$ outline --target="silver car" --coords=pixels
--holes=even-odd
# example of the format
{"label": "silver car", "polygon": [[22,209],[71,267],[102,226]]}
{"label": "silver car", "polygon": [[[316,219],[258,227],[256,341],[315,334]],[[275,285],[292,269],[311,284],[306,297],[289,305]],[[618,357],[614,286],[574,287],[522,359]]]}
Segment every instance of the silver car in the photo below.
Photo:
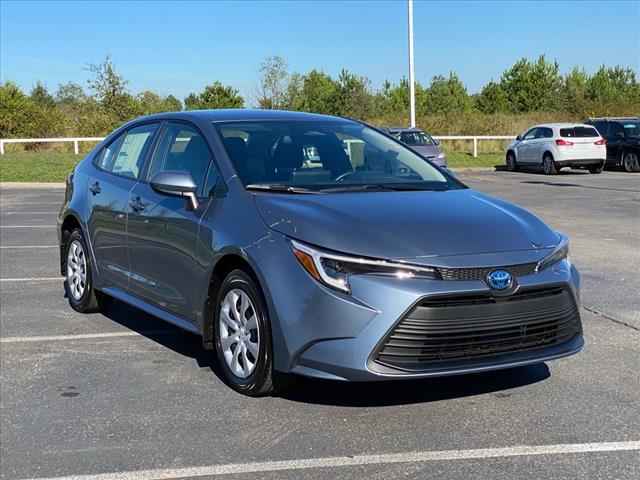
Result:
{"label": "silver car", "polygon": [[70,307],[82,313],[106,308],[110,299],[118,299],[202,337],[204,347],[213,351],[225,381],[233,388],[250,396],[272,393],[283,373],[335,380],[366,381],[421,378],[498,369],[547,361],[576,353],[584,346],[579,309],[580,276],[568,256],[568,240],[524,209],[468,188],[444,169],[436,166],[392,138],[356,121],[313,114],[239,109],[169,113],[140,118],[117,129],[80,162],[68,179],[65,200],[58,217],[62,275]]}

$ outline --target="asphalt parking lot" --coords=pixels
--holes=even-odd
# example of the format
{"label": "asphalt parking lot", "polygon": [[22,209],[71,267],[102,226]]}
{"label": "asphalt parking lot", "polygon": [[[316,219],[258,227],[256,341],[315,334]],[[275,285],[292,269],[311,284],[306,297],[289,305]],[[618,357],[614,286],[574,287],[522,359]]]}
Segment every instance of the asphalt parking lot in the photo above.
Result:
{"label": "asphalt parking lot", "polygon": [[640,478],[640,175],[611,172],[595,175],[571,172],[552,177],[533,173],[471,172],[458,175],[472,187],[523,205],[571,237],[571,257],[583,273],[582,312],[587,345],[583,353],[565,360],[492,373],[433,380],[358,385],[302,380],[283,397],[252,399],[238,395],[221,383],[209,353],[202,350],[198,339],[116,301],[104,314],[82,315],[72,311],[63,296],[56,245],[55,214],[64,194],[60,188],[3,188],[0,192],[1,386],[0,479],[68,477],[89,480],[213,477],[253,479],[289,478],[296,479],[370,478],[507,479]]}

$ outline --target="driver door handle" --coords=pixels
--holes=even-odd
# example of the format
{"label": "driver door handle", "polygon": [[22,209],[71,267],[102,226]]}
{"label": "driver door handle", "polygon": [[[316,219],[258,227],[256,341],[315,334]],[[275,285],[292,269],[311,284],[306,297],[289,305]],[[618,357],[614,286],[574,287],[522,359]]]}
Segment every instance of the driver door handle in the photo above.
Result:
{"label": "driver door handle", "polygon": [[96,182],[92,184],[89,188],[90,191],[94,196],[100,193],[101,192],[101,188],[99,183],[97,180]]}
{"label": "driver door handle", "polygon": [[146,204],[142,202],[140,198],[139,197],[135,199],[130,201],[130,207],[137,213],[144,211],[146,207]]}

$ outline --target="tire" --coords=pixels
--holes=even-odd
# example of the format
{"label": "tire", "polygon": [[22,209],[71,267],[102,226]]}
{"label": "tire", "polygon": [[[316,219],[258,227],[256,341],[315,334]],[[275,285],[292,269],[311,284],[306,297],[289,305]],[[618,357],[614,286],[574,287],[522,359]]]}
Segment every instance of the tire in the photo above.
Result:
{"label": "tire", "polygon": [[233,270],[223,281],[218,293],[213,314],[213,326],[216,356],[225,381],[232,388],[238,392],[253,397],[268,395],[274,392],[273,354],[270,323],[262,294],[254,279],[242,270]]}
{"label": "tire", "polygon": [[518,170],[518,167],[514,152],[508,152],[506,158],[506,166],[507,170],[513,172]]}
{"label": "tire", "polygon": [[74,310],[83,313],[93,313],[101,311],[105,297],[95,290],[93,279],[93,267],[91,263],[91,257],[82,233],[80,229],[75,229],[66,237],[66,241],[64,247],[64,261],[63,270],[65,273],[64,290],[70,305]]}
{"label": "tire", "polygon": [[557,174],[558,170],[552,156],[550,154],[546,154],[543,158],[543,169],[545,174],[548,175],[553,175]]}
{"label": "tire", "polygon": [[591,174],[598,174],[602,173],[603,169],[603,166],[601,165],[599,166],[589,167],[588,169]]}
{"label": "tire", "polygon": [[622,156],[622,165],[623,169],[627,172],[635,172],[640,171],[640,161],[637,154],[634,152],[624,152]]}

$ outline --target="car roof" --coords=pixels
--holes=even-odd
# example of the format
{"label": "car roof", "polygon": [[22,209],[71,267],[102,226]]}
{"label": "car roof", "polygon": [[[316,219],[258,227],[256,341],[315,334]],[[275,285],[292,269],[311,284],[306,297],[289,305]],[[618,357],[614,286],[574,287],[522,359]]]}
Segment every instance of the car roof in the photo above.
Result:
{"label": "car roof", "polygon": [[593,128],[593,126],[577,122],[576,123],[564,122],[561,122],[557,123],[549,123],[536,125],[530,128],[538,128],[542,127],[551,128],[563,128],[582,127],[586,127]]}
{"label": "car roof", "polygon": [[591,122],[596,121],[636,121],[640,120],[640,116],[630,116],[626,117],[592,117],[587,120]]}
{"label": "car roof", "polygon": [[349,122],[353,121],[342,117],[303,112],[297,112],[280,110],[250,109],[239,108],[236,109],[191,110],[156,114],[138,118],[134,121],[148,120],[175,119],[191,120],[199,122],[206,121],[212,122],[243,121],[258,121],[262,120],[269,121],[279,120],[308,121],[341,122]]}

